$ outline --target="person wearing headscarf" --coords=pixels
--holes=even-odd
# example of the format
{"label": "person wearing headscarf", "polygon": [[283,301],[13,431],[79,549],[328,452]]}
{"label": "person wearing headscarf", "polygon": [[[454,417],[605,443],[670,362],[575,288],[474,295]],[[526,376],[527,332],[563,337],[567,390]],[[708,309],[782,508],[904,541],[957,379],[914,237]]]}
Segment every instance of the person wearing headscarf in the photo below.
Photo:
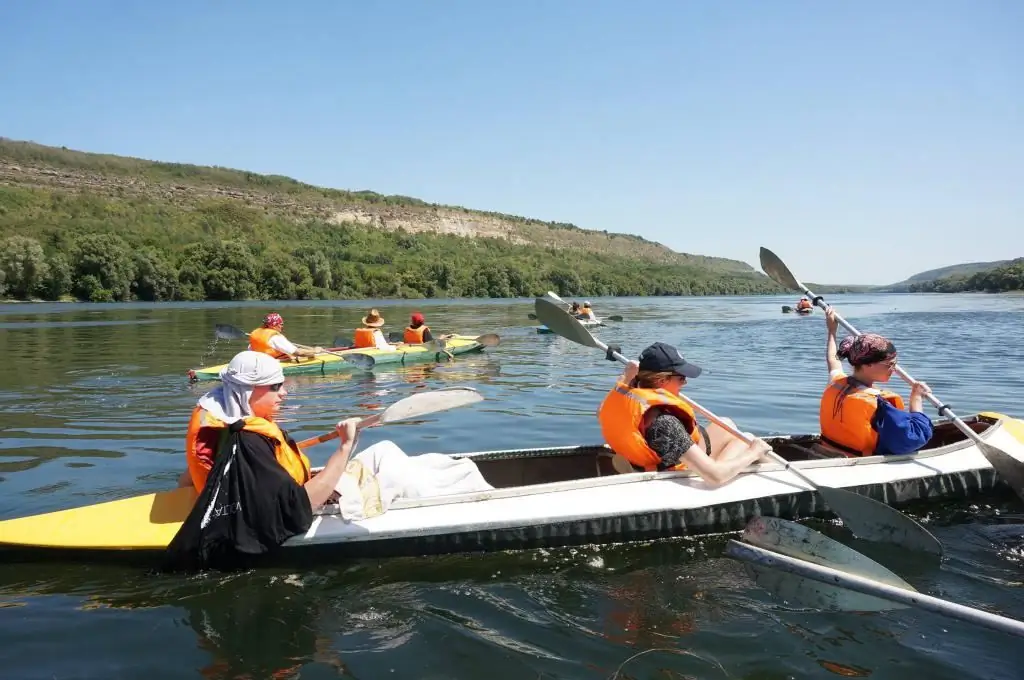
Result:
{"label": "person wearing headscarf", "polygon": [[290,537],[306,532],[312,524],[314,510],[327,503],[345,470],[355,442],[357,418],[348,419],[337,423],[340,445],[318,474],[312,476],[309,461],[293,440],[275,421],[287,393],[280,362],[262,352],[244,351],[236,355],[220,373],[221,384],[200,398],[192,414],[185,439],[189,480],[200,494],[192,510],[167,548],[166,568],[186,570],[239,565],[254,557],[272,551]]}
{"label": "person wearing headscarf", "polygon": [[[897,365],[897,351],[892,342],[877,333],[846,337],[837,346],[836,337],[838,322],[831,308],[826,311],[827,338],[826,357],[829,374],[829,382],[821,398],[819,416],[822,442],[850,456],[897,455],[913,453],[924,447],[933,435],[932,421],[923,412],[923,398],[931,390],[924,382],[916,382],[911,389],[909,407],[906,411],[902,397],[894,392],[876,388],[874,383],[885,383],[889,381]],[[853,375],[847,375],[841,365],[845,358],[853,369]]]}
{"label": "person wearing headscarf", "polygon": [[270,313],[265,316],[261,327],[254,330],[249,334],[249,350],[261,352],[277,359],[308,356],[308,358],[324,352],[323,347],[301,347],[291,342],[282,332],[284,324],[283,317],[277,313]]}
{"label": "person wearing headscarf", "polygon": [[[242,439],[269,455],[299,485],[311,484],[310,463],[294,442],[275,422],[281,405],[287,396],[282,369],[279,361],[265,354],[247,350],[237,354],[220,373],[221,384],[201,397],[193,411],[186,436],[186,453],[189,477],[193,486],[201,492],[214,465],[226,428],[240,422]],[[331,475],[318,474],[309,494],[311,505],[315,508],[324,503],[335,485],[328,482]],[[348,437],[348,420],[337,425],[342,442],[336,455],[348,459],[352,437]]]}

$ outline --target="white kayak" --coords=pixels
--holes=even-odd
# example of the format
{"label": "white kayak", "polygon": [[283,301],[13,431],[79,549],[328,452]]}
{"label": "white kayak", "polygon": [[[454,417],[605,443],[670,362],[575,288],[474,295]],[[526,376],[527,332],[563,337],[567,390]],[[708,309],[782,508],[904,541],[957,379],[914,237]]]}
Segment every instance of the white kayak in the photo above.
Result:
{"label": "white kayak", "polygon": [[[742,529],[752,515],[784,517],[831,516],[818,494],[778,463],[753,466],[726,485],[714,489],[689,471],[636,472],[604,445],[587,445],[518,450],[490,451],[449,455],[473,460],[493,490],[395,501],[384,514],[358,521],[345,521],[336,506],[321,507],[307,533],[287,540],[282,556],[322,559],[325,551],[334,557],[415,555],[619,542]],[[897,507],[913,501],[958,499],[986,493],[1001,484],[978,448],[950,423],[938,423],[930,446],[914,455],[837,458],[820,444],[817,435],[767,437],[775,450],[820,485],[851,489]],[[0,549],[38,549],[59,554],[122,551],[160,552],[171,540],[196,497],[191,487],[0,522]],[[985,412],[963,419],[985,440],[1024,462],[1024,421]]]}

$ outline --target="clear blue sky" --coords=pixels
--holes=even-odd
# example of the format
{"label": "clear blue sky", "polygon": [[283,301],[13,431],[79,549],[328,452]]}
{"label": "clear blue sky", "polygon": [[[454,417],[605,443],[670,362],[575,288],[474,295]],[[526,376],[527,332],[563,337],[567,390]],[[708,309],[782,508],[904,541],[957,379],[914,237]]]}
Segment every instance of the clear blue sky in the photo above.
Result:
{"label": "clear blue sky", "polygon": [[554,0],[401,2],[312,1],[90,2],[4,2],[0,7],[0,135],[87,150],[284,174],[315,184],[409,195],[427,200],[639,234],[677,250],[742,259],[756,266],[759,245],[771,246],[807,281],[883,284],[938,265],[1024,256],[1024,1],[906,0],[901,2],[751,1],[743,2]]}

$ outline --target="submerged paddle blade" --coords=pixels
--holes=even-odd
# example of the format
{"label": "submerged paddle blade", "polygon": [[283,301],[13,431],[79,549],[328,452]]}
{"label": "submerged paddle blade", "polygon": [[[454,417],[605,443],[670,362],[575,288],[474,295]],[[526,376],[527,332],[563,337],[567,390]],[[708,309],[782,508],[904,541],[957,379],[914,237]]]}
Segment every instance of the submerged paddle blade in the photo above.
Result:
{"label": "submerged paddle blade", "polygon": [[537,320],[538,317],[534,313],[530,313],[527,315],[530,320]]}
{"label": "submerged paddle blade", "polygon": [[247,339],[248,335],[232,325],[222,324],[217,324],[215,327],[215,337],[218,339],[228,340]]}
{"label": "submerged paddle blade", "polygon": [[1024,501],[1024,464],[1000,448],[982,441],[976,441],[976,445],[982,454],[1004,482]]}
{"label": "submerged paddle blade", "polygon": [[943,546],[933,535],[917,522],[908,516],[886,504],[850,491],[829,487],[819,487],[818,491],[828,506],[858,538],[870,541],[893,544],[942,557]]}
{"label": "submerged paddle blade", "polygon": [[783,261],[771,251],[761,246],[760,251],[760,262],[762,270],[771,278],[782,286],[794,290],[805,291],[804,287],[796,278]]}
{"label": "submerged paddle blade", "polygon": [[354,344],[351,338],[348,338],[340,336],[334,336],[332,343],[332,348],[346,348],[350,347]]}
{"label": "submerged paddle blade", "polygon": [[404,333],[397,331],[392,331],[388,333],[388,342],[392,343],[404,342]]}
{"label": "submerged paddle blade", "polygon": [[605,349],[604,345],[599,343],[579,321],[567,313],[560,307],[546,298],[541,297],[535,300],[535,310],[539,319],[550,331],[579,344],[600,349]]}
{"label": "submerged paddle blade", "polygon": [[482,401],[484,397],[475,389],[468,387],[451,387],[417,394],[405,398],[391,405],[380,414],[380,423],[384,424],[413,418],[432,413],[468,405]]}
{"label": "submerged paddle blade", "polygon": [[606,317],[606,319],[611,321],[618,322],[622,322],[624,318],[620,315],[611,315],[613,316]]}
{"label": "submerged paddle blade", "polygon": [[752,518],[748,523],[741,537],[742,541],[776,552],[807,561],[841,570],[847,573],[855,574],[897,587],[914,590],[909,584],[892,571],[852,548],[799,523],[778,518],[761,516]]}
{"label": "submerged paddle blade", "polygon": [[375,361],[374,357],[366,354],[358,353],[348,353],[344,354],[337,354],[336,356],[342,357],[345,362],[352,364],[359,368],[366,370],[372,369],[375,365]]}
{"label": "submerged paddle blade", "polygon": [[498,334],[491,333],[480,335],[474,339],[477,343],[486,347],[494,347],[500,345],[500,337]]}
{"label": "submerged paddle blade", "polygon": [[806,569],[821,568],[816,563],[807,561],[802,562],[797,558],[733,540],[726,545],[726,555],[744,562],[745,569],[755,583],[783,601],[800,606],[828,611],[843,611],[872,612],[906,608],[905,605],[894,603],[886,599],[852,591],[833,583],[800,575]]}

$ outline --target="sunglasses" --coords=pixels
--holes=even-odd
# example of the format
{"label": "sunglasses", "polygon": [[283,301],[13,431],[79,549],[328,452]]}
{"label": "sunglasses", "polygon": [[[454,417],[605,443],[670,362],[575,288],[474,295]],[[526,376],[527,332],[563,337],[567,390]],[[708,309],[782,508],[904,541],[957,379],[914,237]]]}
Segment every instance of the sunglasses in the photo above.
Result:
{"label": "sunglasses", "polygon": [[280,383],[279,383],[268,386],[268,389],[273,392],[278,392],[283,387],[284,383],[282,382]]}

